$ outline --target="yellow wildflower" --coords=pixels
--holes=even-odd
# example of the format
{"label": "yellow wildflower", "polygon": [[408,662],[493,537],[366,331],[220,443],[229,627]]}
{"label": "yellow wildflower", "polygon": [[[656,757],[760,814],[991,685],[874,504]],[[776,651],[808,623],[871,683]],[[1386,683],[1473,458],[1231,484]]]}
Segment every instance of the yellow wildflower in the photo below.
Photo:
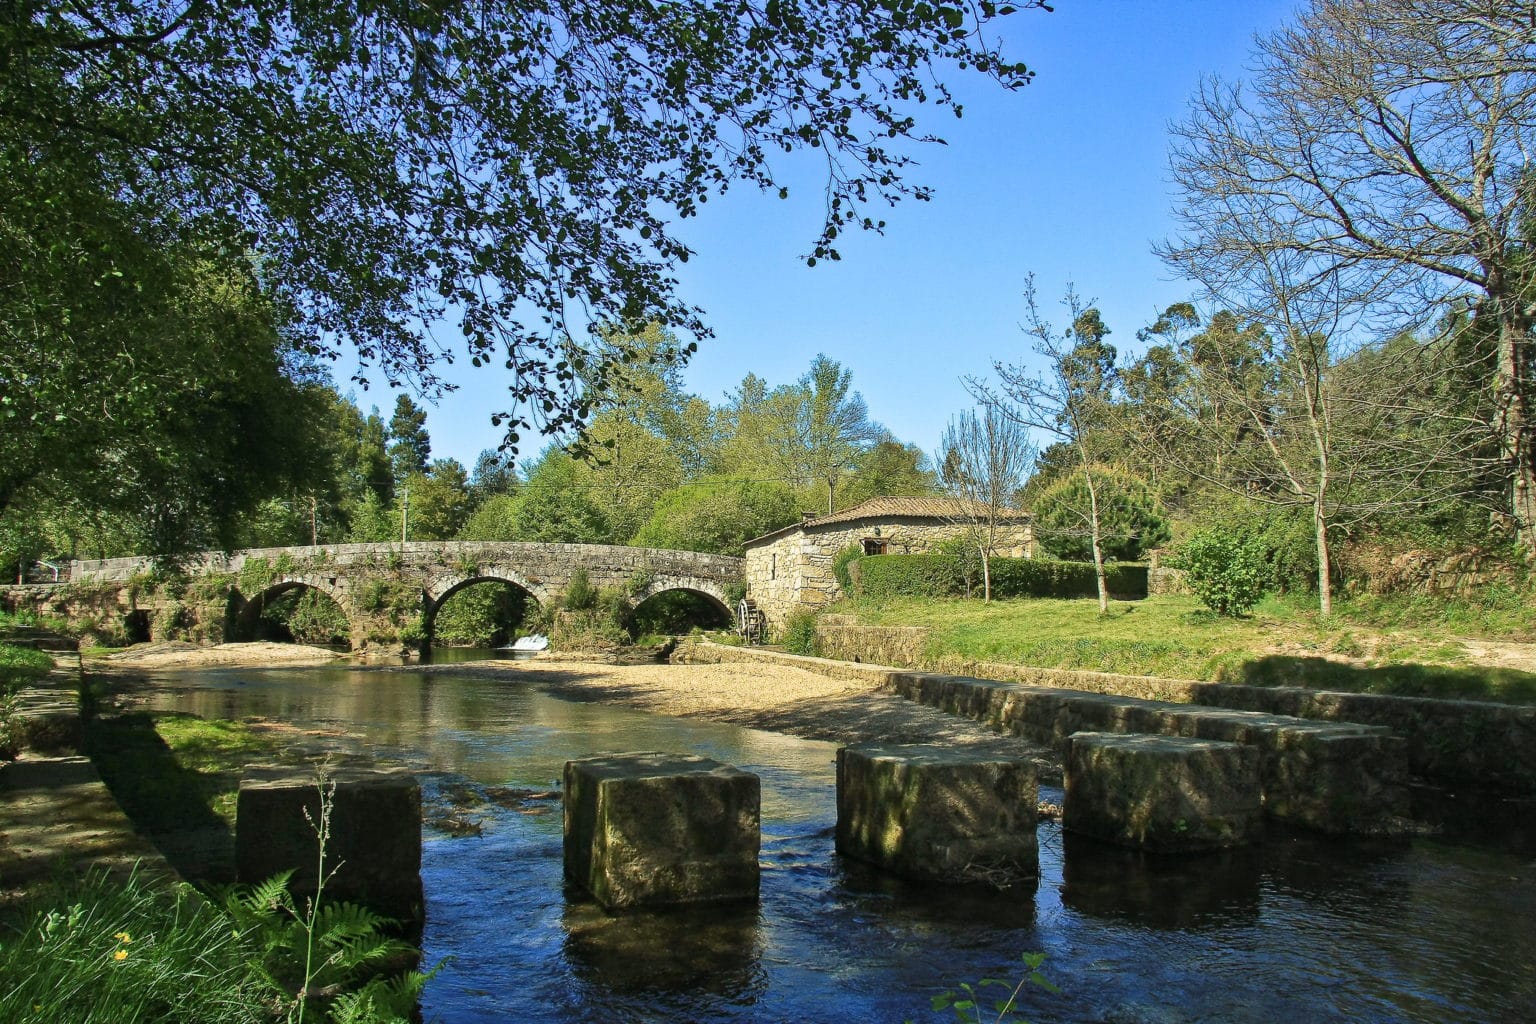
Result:
{"label": "yellow wildflower", "polygon": [[125,932],[117,932],[113,937],[123,944],[128,944],[132,942],[132,939],[129,933]]}
{"label": "yellow wildflower", "polygon": [[123,961],[129,956],[128,952],[124,949],[118,949],[113,955],[114,961]]}

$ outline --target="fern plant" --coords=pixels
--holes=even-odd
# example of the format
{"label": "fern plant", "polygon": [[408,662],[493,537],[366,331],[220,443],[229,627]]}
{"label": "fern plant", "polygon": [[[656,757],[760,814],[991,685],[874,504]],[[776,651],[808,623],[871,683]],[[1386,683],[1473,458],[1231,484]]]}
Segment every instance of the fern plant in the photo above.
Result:
{"label": "fern plant", "polygon": [[386,978],[388,970],[416,964],[420,954],[413,946],[386,933],[397,922],[350,902],[326,902],[323,891],[337,869],[327,863],[335,785],[322,768],[316,781],[321,795],[318,818],[305,814],[317,836],[316,891],[299,906],[289,886],[294,871],[284,872],[248,890],[226,890],[222,902],[255,951],[254,971],[270,991],[274,1007],[289,1024],[303,1024],[312,1006],[327,1011],[330,1020],[358,1024],[408,1024],[421,991],[436,969],[426,972],[408,970]]}
{"label": "fern plant", "polygon": [[390,1006],[390,1013],[365,1020],[383,1020],[409,1017],[414,996],[403,1005],[381,998],[387,993],[376,976],[382,969],[415,959],[416,952],[410,945],[384,933],[393,922],[353,903],[323,903],[319,892],[301,909],[287,886],[293,872],[285,872],[247,890],[227,890],[223,906],[252,948],[256,973],[269,989],[274,1003],[283,1003],[288,1020],[303,1021],[310,1005],[337,1000],[350,989],[372,992],[371,1001]]}

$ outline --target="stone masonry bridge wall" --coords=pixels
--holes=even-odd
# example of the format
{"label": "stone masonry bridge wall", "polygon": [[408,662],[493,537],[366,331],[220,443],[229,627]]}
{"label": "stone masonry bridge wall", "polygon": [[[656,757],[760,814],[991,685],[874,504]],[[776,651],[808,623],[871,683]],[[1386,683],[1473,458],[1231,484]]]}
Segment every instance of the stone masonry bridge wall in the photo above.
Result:
{"label": "stone masonry bridge wall", "polygon": [[244,638],[265,600],[294,587],[311,587],[336,601],[348,619],[354,649],[397,640],[417,620],[422,639],[429,644],[437,611],[459,589],[478,582],[499,581],[518,586],[543,608],[558,600],[579,570],[593,587],[619,590],[633,607],[651,597],[671,590],[701,594],[729,613],[732,593],[743,579],[742,559],[701,553],[608,545],[465,541],[271,548],[196,554],[180,561],[176,584],[168,585],[152,559],[143,557],[72,562],[68,584],[7,588],[0,598],[7,606],[70,618],[76,626],[108,636],[120,635],[136,620],[152,639],[182,638],[215,641]]}

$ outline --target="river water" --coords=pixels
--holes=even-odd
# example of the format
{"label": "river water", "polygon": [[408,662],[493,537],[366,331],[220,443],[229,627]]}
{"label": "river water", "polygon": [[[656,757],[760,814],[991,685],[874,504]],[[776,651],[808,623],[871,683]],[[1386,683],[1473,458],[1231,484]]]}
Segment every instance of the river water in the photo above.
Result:
{"label": "river water", "polygon": [[1509,1021],[1536,1021],[1536,852],[1527,836],[1500,844],[1424,837],[1408,842],[1333,840],[1277,829],[1260,845],[1228,854],[1150,859],[1064,834],[1054,822],[1040,824],[1041,879],[1033,893],[932,889],[901,884],[834,855],[835,746],[758,731],[559,700],[518,682],[420,671],[384,672],[324,668],[160,674],[146,695],[149,705],[220,717],[262,716],[345,737],[324,742],[418,769],[429,807],[488,787],[553,788],[568,758],[628,750],[693,751],[756,772],[763,779],[761,900],[756,907],[611,917],[563,886],[559,804],[535,799],[518,808],[479,802],[459,811],[481,827],[481,834],[453,837],[428,828],[423,847],[427,962],[446,961],[423,1001],[426,1019],[446,1022],[922,1022],[954,1019],[930,1009],[930,997],[961,982],[1018,977],[1021,953],[1044,952],[1044,972],[1062,992],[1028,991],[1023,1013],[1034,1022]]}

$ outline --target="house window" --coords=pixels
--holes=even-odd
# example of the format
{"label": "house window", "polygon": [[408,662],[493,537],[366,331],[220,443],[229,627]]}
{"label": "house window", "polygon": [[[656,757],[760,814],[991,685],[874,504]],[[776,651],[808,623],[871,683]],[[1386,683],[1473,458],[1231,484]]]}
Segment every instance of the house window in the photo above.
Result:
{"label": "house window", "polygon": [[882,555],[887,553],[888,547],[888,541],[882,538],[876,537],[871,538],[866,538],[862,539],[863,555]]}

